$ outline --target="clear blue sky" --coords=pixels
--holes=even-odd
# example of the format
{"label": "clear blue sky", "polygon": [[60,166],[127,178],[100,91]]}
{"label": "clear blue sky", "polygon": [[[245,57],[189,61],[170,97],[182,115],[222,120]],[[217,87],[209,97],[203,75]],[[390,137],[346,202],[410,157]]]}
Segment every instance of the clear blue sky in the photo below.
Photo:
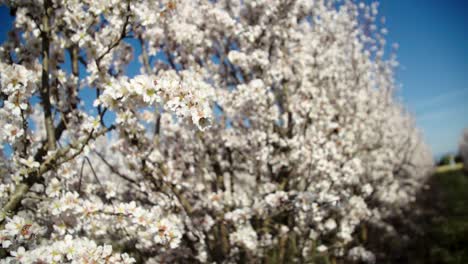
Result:
{"label": "clear blue sky", "polygon": [[380,1],[379,14],[386,18],[386,26],[389,31],[386,39],[391,43],[397,42],[400,47],[397,53],[400,64],[396,77],[402,88],[399,94],[411,112],[416,116],[417,124],[422,130],[427,141],[430,145],[435,156],[439,156],[444,153],[457,151],[459,139],[464,127],[468,127],[468,1],[460,0],[400,0]]}
{"label": "clear blue sky", "polygon": [[[396,75],[398,83],[402,85],[399,95],[407,107],[416,117],[417,123],[431,147],[435,156],[439,156],[444,153],[457,151],[458,141],[464,127],[468,127],[468,2],[461,0],[386,0],[380,2],[379,15],[386,18],[386,26],[389,31],[387,38],[389,44],[398,43],[400,47],[397,53],[400,63],[400,67]],[[9,15],[9,11],[6,7],[0,6],[0,43],[4,40],[12,21]],[[137,70],[132,67],[131,72]]]}

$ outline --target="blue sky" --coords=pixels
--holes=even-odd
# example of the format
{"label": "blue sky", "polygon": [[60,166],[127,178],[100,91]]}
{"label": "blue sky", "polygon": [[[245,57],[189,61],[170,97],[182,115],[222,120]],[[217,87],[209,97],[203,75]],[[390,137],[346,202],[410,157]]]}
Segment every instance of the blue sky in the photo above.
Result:
{"label": "blue sky", "polygon": [[[387,38],[388,43],[398,43],[400,48],[397,53],[400,66],[396,74],[397,82],[403,86],[398,95],[411,112],[415,115],[417,123],[423,132],[426,140],[430,145],[435,156],[439,156],[444,153],[457,151],[458,141],[464,127],[468,127],[468,15],[468,3],[462,0],[386,0],[380,2],[379,15],[386,18],[386,27],[389,31]],[[0,6],[0,43],[4,40],[12,22],[7,7]],[[137,73],[137,67],[130,67],[131,75]],[[84,93],[84,97],[90,97],[89,93]]]}
{"label": "blue sky", "polygon": [[435,156],[439,156],[444,153],[457,151],[458,141],[464,127],[468,127],[468,15],[468,2],[461,0],[409,0],[405,1],[387,0],[380,2],[379,13],[387,19],[385,24],[389,31],[387,37],[388,43],[398,43],[400,48],[397,53],[400,66],[396,74],[397,82],[403,86],[399,93],[404,103],[416,117],[417,124],[422,130],[427,141],[430,145]]}

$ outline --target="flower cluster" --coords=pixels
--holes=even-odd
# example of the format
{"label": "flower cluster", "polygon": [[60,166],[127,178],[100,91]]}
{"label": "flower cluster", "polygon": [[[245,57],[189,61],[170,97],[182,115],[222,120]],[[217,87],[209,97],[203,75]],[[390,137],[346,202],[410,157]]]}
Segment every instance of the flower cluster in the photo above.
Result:
{"label": "flower cluster", "polygon": [[108,245],[98,246],[94,241],[84,238],[74,238],[71,236],[66,236],[64,239],[47,245],[42,245],[32,250],[26,251],[24,247],[20,247],[10,253],[13,256],[1,261],[0,263],[19,263],[23,264],[42,263],[116,263],[129,264],[137,262],[127,254],[113,253],[112,246]]}
{"label": "flower cluster", "polygon": [[2,141],[13,144],[25,134],[22,124],[29,108],[29,99],[36,89],[37,73],[33,70],[28,70],[24,65],[14,64],[11,65],[0,62],[0,66],[2,70],[0,73],[0,84],[3,100],[3,107],[0,112],[4,118],[0,121],[3,128],[0,134]]}
{"label": "flower cluster", "polygon": [[33,237],[42,233],[40,227],[35,223],[20,216],[16,215],[12,219],[8,219],[5,225],[5,229],[0,231],[0,239],[2,243],[2,248],[8,248],[13,245],[22,243],[33,238]]}
{"label": "flower cluster", "polygon": [[162,72],[162,73],[156,76],[139,75],[131,79],[123,78],[116,79],[112,78],[103,88],[103,93],[95,102],[95,106],[101,105],[116,110],[123,107],[130,102],[137,103],[139,100],[148,106],[154,106],[156,103],[163,106],[174,113],[181,118],[190,117],[193,122],[201,131],[210,126],[212,117],[210,102],[214,98],[212,88],[203,80],[199,74],[191,71],[182,71],[179,74],[172,70]]}

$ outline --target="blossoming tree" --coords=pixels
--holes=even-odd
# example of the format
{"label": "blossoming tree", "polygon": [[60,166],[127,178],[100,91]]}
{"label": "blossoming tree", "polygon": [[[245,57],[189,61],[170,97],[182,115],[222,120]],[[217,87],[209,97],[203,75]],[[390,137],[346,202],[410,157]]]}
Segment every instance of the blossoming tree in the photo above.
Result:
{"label": "blossoming tree", "polygon": [[459,142],[459,153],[463,160],[463,163],[464,169],[467,173],[468,171],[468,128],[465,128]]}
{"label": "blossoming tree", "polygon": [[[373,261],[374,257],[356,238],[356,227],[364,223],[386,224],[384,219],[412,200],[431,164],[430,155],[409,115],[394,97],[393,69],[397,64],[394,56],[384,56],[386,31],[376,26],[377,6],[327,0],[215,1],[44,0],[40,1],[5,1],[15,18],[13,27],[0,50],[0,69],[2,145],[11,149],[2,155],[0,187],[0,240],[5,263],[90,263],[183,263],[188,262],[247,263],[304,263],[323,253],[358,261]],[[136,60],[140,74],[129,73]]]}

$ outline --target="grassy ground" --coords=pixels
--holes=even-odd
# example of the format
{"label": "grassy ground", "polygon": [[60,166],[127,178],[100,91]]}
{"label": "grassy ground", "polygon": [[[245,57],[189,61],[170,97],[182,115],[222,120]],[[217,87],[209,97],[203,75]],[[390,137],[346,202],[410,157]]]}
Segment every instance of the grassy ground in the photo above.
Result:
{"label": "grassy ground", "polygon": [[[384,263],[439,264],[468,264],[468,177],[460,166],[438,168],[428,182],[428,188],[424,190],[418,195],[416,203],[404,214],[404,218],[396,219],[394,224],[399,236],[390,238],[386,238],[376,243],[371,242],[370,247],[377,247],[383,254],[378,257],[377,263]],[[379,234],[376,231],[373,235]]]}
{"label": "grassy ground", "polygon": [[438,214],[434,215],[430,224],[427,228],[427,237],[432,244],[428,249],[429,256],[433,260],[432,263],[468,263],[468,175],[464,175],[462,169],[446,170],[436,173],[431,180],[430,184],[431,188],[438,199],[435,209]]}
{"label": "grassy ground", "polygon": [[463,163],[455,163],[457,164],[450,165],[446,165],[440,166],[436,168],[436,173],[442,173],[454,171],[463,169]]}

